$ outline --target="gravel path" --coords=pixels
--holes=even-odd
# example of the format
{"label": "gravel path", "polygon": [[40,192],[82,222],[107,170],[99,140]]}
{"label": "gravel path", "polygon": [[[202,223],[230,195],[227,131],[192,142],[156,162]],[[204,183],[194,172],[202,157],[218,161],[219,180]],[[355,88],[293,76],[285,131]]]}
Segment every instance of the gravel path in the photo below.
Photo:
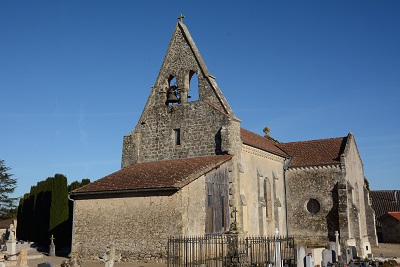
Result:
{"label": "gravel path", "polygon": [[[57,267],[61,266],[62,262],[68,258],[60,257],[55,257],[43,256],[43,258],[37,259],[28,259],[28,266],[31,267],[36,267],[38,264],[46,262],[52,263],[52,266]],[[165,267],[168,265],[164,264],[151,263],[137,262],[116,262],[114,266],[117,267]],[[93,260],[84,260],[83,263],[83,267],[104,267],[104,263],[98,260],[99,261]]]}

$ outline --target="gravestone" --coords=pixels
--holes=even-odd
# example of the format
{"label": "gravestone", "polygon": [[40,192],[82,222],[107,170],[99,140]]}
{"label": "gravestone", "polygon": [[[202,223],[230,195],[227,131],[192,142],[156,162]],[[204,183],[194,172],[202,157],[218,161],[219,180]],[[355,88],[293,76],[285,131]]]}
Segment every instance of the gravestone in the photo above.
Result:
{"label": "gravestone", "polygon": [[305,260],[307,247],[305,246],[298,246],[296,247],[297,263],[297,267],[305,267]]}
{"label": "gravestone", "polygon": [[116,245],[113,244],[109,245],[108,249],[103,255],[102,261],[103,260],[105,264],[105,267],[113,267],[115,262],[115,261],[119,261],[121,258],[121,254],[116,254],[115,246]]}
{"label": "gravestone", "polygon": [[0,262],[0,267],[6,267],[5,263],[4,262]]}
{"label": "gravestone", "polygon": [[279,238],[279,230],[277,227],[275,230],[275,238],[277,241],[274,242],[274,267],[281,267],[283,266],[282,262],[281,251],[281,244],[277,239]]}
{"label": "gravestone", "polygon": [[358,249],[354,246],[352,246],[350,247],[352,251],[353,259],[358,257],[357,250]]}
{"label": "gravestone", "polygon": [[306,267],[314,267],[314,257],[313,259],[312,255],[307,255],[306,258],[305,263]]}
{"label": "gravestone", "polygon": [[49,247],[49,256],[50,256],[54,257],[55,255],[55,248],[54,239],[55,239],[52,233],[50,240],[51,240],[51,243]]}
{"label": "gravestone", "polygon": [[22,267],[27,267],[28,265],[28,255],[27,250],[28,249],[25,248],[21,249],[19,256],[18,254],[17,262],[17,266]]}
{"label": "gravestone", "polygon": [[356,258],[357,258],[357,250],[355,246],[348,246],[346,249],[346,262],[349,262]]}
{"label": "gravestone", "polygon": [[13,224],[11,224],[9,230],[9,238],[6,243],[7,249],[8,259],[11,260],[16,260],[16,253],[17,255],[16,246],[16,240],[14,234],[14,230],[13,232],[14,227]]}
{"label": "gravestone", "polygon": [[312,249],[312,257],[313,255],[315,265],[317,265],[321,266],[322,262],[322,251],[326,248],[316,248]]}
{"label": "gravestone", "polygon": [[331,265],[333,261],[332,260],[332,250],[326,249],[325,248],[322,252],[322,267],[327,267]]}
{"label": "gravestone", "polygon": [[336,246],[336,242],[330,242],[329,244],[329,248],[332,252],[332,260],[331,264],[332,263],[338,262],[337,253]]}

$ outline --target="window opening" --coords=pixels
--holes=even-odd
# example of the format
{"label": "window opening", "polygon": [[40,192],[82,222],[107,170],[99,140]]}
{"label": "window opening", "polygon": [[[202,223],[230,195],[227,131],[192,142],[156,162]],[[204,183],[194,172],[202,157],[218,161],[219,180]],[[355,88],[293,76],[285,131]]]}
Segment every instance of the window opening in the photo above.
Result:
{"label": "window opening", "polygon": [[310,213],[315,214],[319,212],[320,210],[320,204],[318,200],[312,198],[308,201],[307,205],[307,209]]}
{"label": "window opening", "polygon": [[198,77],[197,73],[193,71],[190,71],[189,78],[189,89],[190,89],[188,97],[188,101],[194,101],[198,100],[199,96],[199,92],[198,87],[199,86]]}
{"label": "window opening", "polygon": [[264,179],[264,196],[266,212],[266,217],[268,218],[272,218],[272,201],[271,190],[271,186],[268,179],[266,179],[268,178]]}
{"label": "window opening", "polygon": [[221,227],[223,231],[227,230],[226,219],[225,215],[226,217],[225,211],[226,213],[226,207],[225,196],[221,196]]}
{"label": "window opening", "polygon": [[213,228],[213,220],[214,222],[213,213],[214,211],[213,206],[212,195],[207,195],[207,207],[206,216],[207,220],[206,229],[206,233],[213,233],[214,229]]}
{"label": "window opening", "polygon": [[176,145],[180,145],[181,143],[180,129],[174,129],[174,144]]}

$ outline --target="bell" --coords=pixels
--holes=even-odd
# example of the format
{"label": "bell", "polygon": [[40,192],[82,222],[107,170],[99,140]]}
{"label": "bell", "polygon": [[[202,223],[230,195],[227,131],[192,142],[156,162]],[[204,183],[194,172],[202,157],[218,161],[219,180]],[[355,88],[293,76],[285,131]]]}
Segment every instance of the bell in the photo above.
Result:
{"label": "bell", "polygon": [[179,99],[177,97],[176,92],[171,90],[172,91],[168,92],[167,103],[178,103],[179,101]]}

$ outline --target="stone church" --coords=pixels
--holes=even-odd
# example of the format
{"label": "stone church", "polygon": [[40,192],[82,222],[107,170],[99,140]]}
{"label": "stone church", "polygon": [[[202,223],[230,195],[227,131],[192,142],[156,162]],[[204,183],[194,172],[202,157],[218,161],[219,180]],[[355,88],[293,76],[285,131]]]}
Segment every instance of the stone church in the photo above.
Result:
{"label": "stone church", "polygon": [[[339,231],[342,248],[354,245],[363,256],[371,252],[371,245],[377,245],[374,221],[374,213],[370,205],[368,192],[364,184],[363,166],[354,137],[351,133],[343,137],[287,143],[281,143],[267,135],[262,136],[242,128],[240,119],[236,117],[202,58],[185,24],[181,20],[177,23],[160,70],[136,127],[123,139],[122,166],[120,170],[70,193],[74,203],[73,236],[73,248],[77,249],[84,258],[96,257],[112,242],[126,260],[155,259],[166,258],[166,243],[169,236],[221,234],[228,230],[233,220],[232,209],[237,209],[237,224],[242,235],[273,235],[277,227],[281,235],[294,235],[297,244],[319,247],[325,246],[335,239],[334,232]],[[197,88],[190,88],[195,83]]]}

